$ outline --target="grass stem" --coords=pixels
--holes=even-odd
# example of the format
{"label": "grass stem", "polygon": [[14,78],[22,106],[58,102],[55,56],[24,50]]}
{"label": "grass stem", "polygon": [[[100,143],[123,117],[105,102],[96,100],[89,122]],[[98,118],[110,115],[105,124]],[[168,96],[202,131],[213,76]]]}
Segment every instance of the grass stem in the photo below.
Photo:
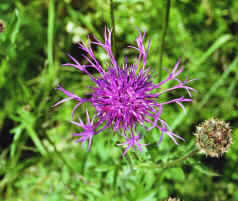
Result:
{"label": "grass stem", "polygon": [[164,24],[163,28],[162,39],[160,49],[160,53],[159,68],[159,82],[162,78],[162,70],[163,60],[163,56],[165,45],[165,39],[167,32],[169,20],[169,16],[171,4],[171,0],[166,0],[167,2],[166,6],[166,10]]}
{"label": "grass stem", "polygon": [[116,31],[115,24],[114,9],[114,5],[113,0],[110,0],[110,9],[111,25],[113,29],[112,32],[112,49],[115,56],[116,58],[116,50],[115,39]]}
{"label": "grass stem", "polygon": [[54,25],[55,11],[54,0],[49,0],[48,15],[48,21],[47,44],[47,52],[49,67],[51,68],[53,65],[53,44],[54,40],[53,42],[54,36]]}

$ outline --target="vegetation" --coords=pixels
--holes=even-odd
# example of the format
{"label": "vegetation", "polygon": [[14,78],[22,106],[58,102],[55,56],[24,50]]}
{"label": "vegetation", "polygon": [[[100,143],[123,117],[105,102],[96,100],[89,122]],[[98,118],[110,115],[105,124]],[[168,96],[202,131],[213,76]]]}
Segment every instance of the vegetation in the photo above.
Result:
{"label": "vegetation", "polygon": [[[0,89],[1,96],[0,107],[0,200],[9,201],[13,200],[22,201],[42,200],[46,201],[81,200],[125,201],[129,200],[146,201],[164,200],[171,196],[187,201],[238,201],[238,173],[237,169],[238,153],[238,80],[238,1],[191,1],[185,0],[171,1],[167,32],[164,32],[167,1],[163,0],[114,0],[110,6],[110,0],[60,0],[1,0],[0,5]],[[198,79],[190,84],[199,92],[193,95],[194,103],[186,105],[186,114],[175,105],[169,105],[163,112],[163,116],[176,133],[186,140],[176,145],[166,136],[160,146],[156,145],[161,132],[154,130],[149,132],[140,127],[140,132],[152,136],[155,145],[146,146],[145,152],[131,151],[122,158],[122,147],[115,145],[118,139],[111,130],[104,130],[105,134],[96,136],[88,153],[86,145],[82,147],[71,134],[79,128],[69,123],[74,102],[67,102],[54,108],[54,104],[65,96],[54,89],[60,84],[81,96],[87,95],[89,79],[86,75],[71,68],[61,67],[62,63],[69,62],[68,52],[82,63],[86,60],[81,56],[82,52],[76,42],[85,41],[95,35],[98,39],[103,40],[104,28],[113,26],[111,17],[112,11],[114,16],[115,30],[114,46],[119,63],[123,62],[123,56],[128,56],[128,62],[133,62],[135,57],[134,51],[127,50],[128,45],[135,45],[135,40],[138,35],[138,29],[146,33],[146,41],[151,40],[151,47],[148,57],[148,62],[154,72],[154,79],[164,79],[167,73],[160,68],[161,52],[163,50],[163,66],[171,70],[179,59],[184,66],[183,78]],[[194,154],[195,140],[194,133],[198,124],[213,117],[229,122],[232,129],[233,144],[221,158],[214,158],[198,153]],[[95,47],[96,57],[104,64],[106,59],[103,50]],[[176,97],[181,94],[179,90],[168,94],[164,98]],[[76,114],[85,120],[84,110]],[[164,48],[161,48],[163,33],[165,38]],[[182,159],[170,166],[171,160]]]}

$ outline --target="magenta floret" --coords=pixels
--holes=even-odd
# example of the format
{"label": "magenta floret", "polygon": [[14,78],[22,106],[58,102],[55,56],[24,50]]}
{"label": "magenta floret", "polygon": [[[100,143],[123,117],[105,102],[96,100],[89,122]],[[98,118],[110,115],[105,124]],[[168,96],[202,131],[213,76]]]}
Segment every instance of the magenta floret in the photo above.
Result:
{"label": "magenta floret", "polygon": [[[175,134],[161,116],[163,107],[167,104],[176,103],[185,111],[185,109],[182,103],[192,101],[191,98],[179,97],[175,99],[164,102],[159,102],[159,97],[166,92],[180,88],[185,89],[190,97],[191,97],[191,91],[196,91],[191,87],[185,85],[194,80],[185,79],[183,82],[176,77],[183,71],[183,67],[179,67],[179,61],[170,73],[167,69],[168,77],[164,80],[156,84],[152,83],[150,67],[146,67],[150,41],[145,49],[143,43],[145,35],[140,33],[136,41],[138,47],[130,47],[136,49],[139,53],[133,65],[129,65],[124,61],[122,67],[119,66],[113,54],[111,44],[111,30],[105,30],[104,43],[96,39],[93,43],[104,48],[110,59],[109,67],[105,70],[96,58],[91,47],[91,43],[88,39],[88,47],[83,43],[79,44],[81,49],[88,54],[83,57],[88,61],[89,65],[82,65],[73,57],[69,56],[74,63],[68,63],[63,66],[71,66],[87,74],[95,84],[91,87],[92,91],[90,98],[81,98],[59,86],[57,89],[63,92],[68,97],[55,104],[55,106],[69,100],[74,100],[77,102],[72,112],[72,119],[75,112],[80,105],[86,102],[90,103],[95,109],[94,117],[96,121],[90,121],[87,110],[86,113],[88,121],[86,125],[81,121],[79,122],[72,121],[72,123],[82,128],[84,131],[73,135],[80,136],[78,142],[84,142],[89,139],[88,149],[90,148],[93,136],[110,127],[126,139],[126,142],[118,145],[129,145],[122,155],[126,154],[129,149],[134,146],[141,150],[141,146],[146,144],[139,144],[140,134],[134,135],[133,130],[136,131],[139,124],[145,127],[145,123],[150,123],[152,127],[146,128],[149,130],[153,128],[158,128],[161,132],[159,143],[161,142],[165,134],[167,135],[177,144],[176,138],[183,140],[183,138]],[[168,89],[162,89],[162,85],[171,80],[175,80],[178,84]],[[98,72],[98,76],[94,76],[86,69],[93,68]],[[104,128],[99,129],[100,126]]]}
{"label": "magenta floret", "polygon": [[124,136],[126,140],[126,142],[118,144],[116,145],[121,146],[127,145],[127,148],[124,150],[123,155],[123,156],[127,153],[129,149],[134,147],[138,149],[138,150],[142,152],[142,147],[140,146],[145,146],[148,144],[142,144],[138,142],[141,140],[139,132],[137,135],[134,135],[134,133],[132,129],[131,132],[129,134],[130,136],[129,137],[125,135]]}

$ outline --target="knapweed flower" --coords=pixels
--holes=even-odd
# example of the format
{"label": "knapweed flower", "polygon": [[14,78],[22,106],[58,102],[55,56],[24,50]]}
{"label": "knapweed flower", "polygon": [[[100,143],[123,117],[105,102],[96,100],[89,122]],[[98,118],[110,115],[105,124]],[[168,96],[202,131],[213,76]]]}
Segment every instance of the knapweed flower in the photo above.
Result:
{"label": "knapweed flower", "polygon": [[224,121],[212,118],[211,119],[201,123],[196,129],[196,133],[194,134],[196,137],[196,141],[198,146],[201,150],[204,153],[212,157],[218,157],[222,155],[222,154],[226,152],[232,143],[231,129],[230,128],[229,124],[224,122]]}
{"label": "knapweed flower", "polygon": [[[150,43],[145,47],[143,43],[145,35],[140,33],[136,41],[138,46],[132,47],[138,52],[138,56],[133,64],[127,64],[126,58],[121,66],[118,64],[112,51],[111,38],[112,30],[105,30],[104,39],[104,43],[96,39],[95,43],[88,40],[88,46],[81,42],[79,46],[86,54],[82,56],[88,61],[88,65],[82,65],[73,57],[69,56],[74,63],[63,64],[66,66],[71,66],[83,72],[88,75],[94,84],[91,87],[91,96],[87,98],[82,98],[66,90],[60,86],[56,88],[62,92],[68,97],[55,104],[55,106],[69,100],[75,100],[76,104],[72,112],[72,117],[79,106],[84,103],[89,103],[95,108],[95,124],[90,120],[87,112],[88,124],[79,123],[73,122],[84,130],[79,135],[80,137],[79,142],[83,142],[89,139],[89,146],[90,148],[92,137],[96,134],[98,134],[107,128],[112,128],[127,141],[119,145],[127,145],[124,154],[131,148],[135,147],[141,150],[141,146],[146,144],[139,144],[140,139],[140,135],[136,133],[139,125],[146,127],[149,131],[153,128],[161,130],[160,143],[166,134],[177,144],[176,138],[183,139],[183,138],[175,134],[168,125],[161,117],[163,108],[166,104],[176,103],[184,110],[183,102],[189,102],[193,99],[182,96],[175,99],[164,102],[160,102],[160,96],[165,93],[180,88],[187,90],[189,96],[191,96],[191,92],[196,90],[186,85],[193,80],[180,81],[177,77],[183,71],[183,67],[179,67],[179,61],[170,73],[167,69],[168,74],[167,78],[157,83],[153,83],[151,69],[147,65],[147,59]],[[105,69],[96,58],[91,47],[91,43],[104,48],[110,60],[110,62]],[[177,84],[171,88],[163,89],[162,86],[170,80],[174,80]],[[99,73],[95,76],[87,70],[91,67]],[[148,129],[145,125],[151,124]]]}

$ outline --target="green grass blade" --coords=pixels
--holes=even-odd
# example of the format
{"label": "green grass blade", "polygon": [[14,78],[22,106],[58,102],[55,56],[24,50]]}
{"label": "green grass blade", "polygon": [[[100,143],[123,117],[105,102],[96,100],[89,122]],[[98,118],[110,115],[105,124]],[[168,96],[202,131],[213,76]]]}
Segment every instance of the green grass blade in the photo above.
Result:
{"label": "green grass blade", "polygon": [[215,93],[219,86],[221,86],[226,80],[226,79],[230,73],[231,72],[235,69],[236,66],[237,68],[238,60],[238,55],[234,60],[229,66],[225,72],[223,74],[219,80],[212,86],[208,92],[203,98],[198,107],[198,109],[201,109],[207,102],[211,96]]}
{"label": "green grass blade", "polygon": [[[202,100],[196,108],[201,109],[208,100],[214,93],[219,86],[222,85],[225,80],[229,74],[235,67],[238,61],[238,57],[237,56],[233,62],[223,74],[219,80],[212,86],[208,92],[203,98]],[[201,64],[216,50],[220,47],[226,42],[231,39],[231,36],[229,35],[225,35],[221,37],[207,50],[207,51],[201,58],[201,59],[197,61],[196,65],[200,65]],[[181,123],[190,110],[189,107],[186,112],[185,114],[183,111],[178,115],[176,119],[173,123],[171,127],[174,129]]]}
{"label": "green grass blade", "polygon": [[53,50],[54,34],[54,20],[55,16],[54,7],[54,0],[50,0],[49,2],[48,15],[49,16],[48,19],[48,31],[47,35],[48,39],[47,46],[47,50],[49,66],[51,69],[51,67],[53,64]]}
{"label": "green grass blade", "polygon": [[195,65],[200,65],[205,62],[208,58],[210,56],[219,48],[232,38],[232,36],[228,34],[226,35],[224,35],[217,39],[213,45],[201,56],[201,58],[196,61]]}

